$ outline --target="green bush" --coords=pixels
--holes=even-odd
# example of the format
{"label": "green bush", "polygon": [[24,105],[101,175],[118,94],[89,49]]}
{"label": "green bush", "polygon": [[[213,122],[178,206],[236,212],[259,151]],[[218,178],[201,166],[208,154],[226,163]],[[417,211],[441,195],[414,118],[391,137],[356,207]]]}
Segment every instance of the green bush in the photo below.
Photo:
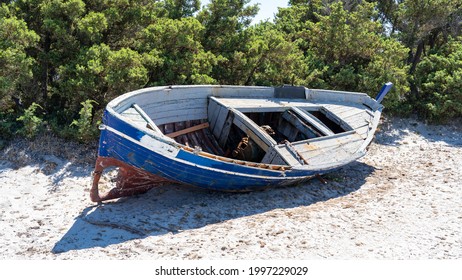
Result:
{"label": "green bush", "polygon": [[36,112],[37,108],[39,108],[43,109],[40,105],[34,102],[23,112],[25,113],[16,119],[18,121],[22,122],[23,127],[18,130],[18,133],[23,136],[29,139],[31,139],[35,137],[38,133],[42,127],[43,121],[43,119],[37,116],[36,117]]}
{"label": "green bush", "polygon": [[79,113],[79,119],[75,120],[74,119],[70,126],[75,126],[77,130],[76,129],[75,136],[79,141],[87,143],[93,140],[98,136],[99,132],[96,125],[99,125],[99,120],[95,125],[93,122],[93,106],[92,104],[97,102],[91,100],[87,100],[81,103],[82,107]]}
{"label": "green bush", "polygon": [[420,115],[434,122],[445,122],[451,119],[462,117],[462,37],[451,40],[441,48],[424,58],[417,67],[414,79],[420,94],[413,101],[414,106],[417,108]]}

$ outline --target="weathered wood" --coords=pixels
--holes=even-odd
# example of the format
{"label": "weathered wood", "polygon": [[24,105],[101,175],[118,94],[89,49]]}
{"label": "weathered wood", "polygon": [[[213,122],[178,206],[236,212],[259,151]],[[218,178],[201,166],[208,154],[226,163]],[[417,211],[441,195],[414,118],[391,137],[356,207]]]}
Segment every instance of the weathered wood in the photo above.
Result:
{"label": "weathered wood", "polygon": [[294,107],[290,109],[292,110],[301,118],[313,126],[324,135],[327,136],[335,134],[325,125],[318,119],[310,113],[303,111],[296,107]]}
{"label": "weathered wood", "polygon": [[[282,117],[280,120],[278,127],[278,131],[282,134],[290,141],[295,141],[296,138],[300,130],[289,121],[283,121],[287,118],[283,116],[285,115],[284,114],[289,114],[285,112]],[[292,116],[288,116],[289,119]]]}
{"label": "weathered wood", "polygon": [[230,112],[229,110],[227,118],[224,125],[219,137],[218,142],[221,147],[225,147],[225,146],[227,142],[230,131],[231,130],[234,118],[234,114],[231,110]]}
{"label": "weathered wood", "polygon": [[215,98],[215,101],[223,106],[235,108],[241,112],[246,113],[252,112],[252,113],[275,112],[282,112],[286,110],[291,107],[302,107],[311,109],[315,110],[320,108],[321,105],[307,102],[302,102],[295,100],[282,100],[271,98],[266,99],[244,98]]}
{"label": "weathered wood", "polygon": [[277,144],[275,140],[272,138],[262,129],[255,123],[242,113],[234,109],[231,109],[234,114],[234,119],[233,123],[238,127],[245,133],[254,141],[266,152],[268,151],[269,147]]}
{"label": "weathered wood", "polygon": [[371,124],[366,124],[360,127],[356,128],[357,133],[363,137],[363,139],[366,139],[368,135],[370,130],[371,130]]}
{"label": "weathered wood", "polygon": [[161,131],[149,116],[135,103],[131,105],[147,123],[148,128],[149,128],[157,132],[158,133],[162,133]]}
{"label": "weathered wood", "polygon": [[[314,122],[310,123],[317,127],[319,126],[319,129],[322,130],[323,133],[327,135],[331,135],[335,134],[328,126],[315,116],[309,112],[307,111],[303,111],[298,109],[300,108],[295,108],[293,109],[297,112],[303,113],[303,116],[309,117],[308,118]],[[331,121],[335,122],[334,120]]]}
{"label": "weathered wood", "polygon": [[335,123],[336,123],[345,131],[350,131],[354,129],[354,128],[340,118],[339,119],[338,115],[332,112],[326,108],[321,108],[320,112],[321,111],[327,117]]}
{"label": "weathered wood", "polygon": [[177,137],[181,135],[182,135],[209,127],[209,123],[207,122],[205,123],[204,123],[187,128],[182,130],[167,134],[165,135],[172,138],[173,138]]}
{"label": "weathered wood", "polygon": [[131,122],[142,127],[145,127],[147,124],[146,120],[142,118],[140,114],[132,107],[129,108],[123,112],[122,111],[122,116]]}
{"label": "weathered wood", "polygon": [[345,119],[352,116],[363,113],[364,111],[364,109],[350,108],[348,109],[350,110],[346,110],[340,113],[336,113],[341,119]]}
{"label": "weathered wood", "polygon": [[288,149],[286,145],[282,144],[274,147],[273,148],[277,154],[273,159],[272,162],[273,164],[277,162],[285,162],[290,166],[300,166],[302,165],[289,149]]}
{"label": "weathered wood", "polygon": [[219,112],[216,119],[215,125],[212,131],[216,138],[220,137],[221,132],[223,128],[227,117],[229,112],[228,108],[221,106],[219,106],[220,108]]}
{"label": "weathered wood", "polygon": [[209,100],[208,107],[208,121],[210,124],[212,131],[213,131],[219,111],[219,104],[217,103],[215,98],[211,97],[207,100]]}
{"label": "weathered wood", "polygon": [[333,152],[332,150],[342,147],[345,152],[349,154],[353,154],[358,150],[360,146],[363,141],[363,139],[359,134],[355,133],[345,134],[340,137],[334,137],[315,142],[315,141],[308,142],[302,143],[293,143],[293,145],[300,153],[303,157],[309,159],[311,164],[316,156],[324,157],[329,153],[330,157],[326,157],[326,160],[334,160],[334,158],[341,157],[339,150]]}
{"label": "weathered wood", "polygon": [[[150,88],[128,93],[113,100],[107,105],[101,133],[100,150],[101,154],[124,160],[128,164],[146,171],[184,184],[193,185],[215,190],[236,191],[246,191],[260,189],[275,185],[280,186],[299,182],[317,174],[331,171],[363,156],[367,146],[371,141],[378,124],[382,106],[364,94],[305,89],[304,95],[307,100],[300,99],[276,98],[273,88],[264,87],[212,86],[173,86]],[[258,159],[263,158],[261,162],[251,162],[223,157],[219,150],[219,142],[231,150],[228,139],[233,139],[233,146],[245,132],[258,146]],[[319,133],[314,138],[306,140],[299,130],[308,128]],[[131,107],[133,103],[138,104],[149,118],[144,118]],[[145,127],[149,123],[154,123],[164,134],[159,134]],[[194,131],[194,127],[207,120],[210,127]],[[278,127],[278,119],[288,109],[291,113],[284,114],[294,125],[284,119]],[[273,137],[262,126],[268,125],[277,132]],[[284,139],[281,129],[292,143],[276,144]],[[173,136],[180,134],[173,139],[164,136],[176,132]],[[303,97],[301,90],[297,97]],[[267,152],[263,157],[261,150]],[[236,131],[238,135],[230,135]],[[191,147],[183,146],[188,143]],[[200,146],[203,151],[195,147]],[[346,123],[342,117],[346,117]]]}
{"label": "weathered wood", "polygon": [[185,102],[180,102],[177,104],[171,103],[173,104],[164,104],[160,103],[155,106],[150,106],[145,108],[145,112],[157,123],[158,119],[166,118],[171,116],[178,115],[178,111],[184,114],[190,114],[195,111],[200,112],[204,115],[208,114],[207,113],[207,106],[206,99],[196,99],[192,100],[182,100]]}
{"label": "weathered wood", "polygon": [[[274,148],[275,147],[271,147],[265,155],[262,160],[261,163],[265,163],[269,164],[273,162],[276,156],[278,155]],[[284,164],[286,164],[285,162]]]}
{"label": "weathered wood", "polygon": [[[286,165],[267,164],[265,163],[258,163],[246,161],[233,159],[227,157],[219,156],[212,154],[204,152],[198,152],[199,155],[213,159],[219,160],[225,162],[238,164],[248,166],[267,169],[274,170],[282,170],[282,171],[291,169],[291,167]],[[181,148],[183,149],[190,152],[194,152],[193,148],[185,146]]]}
{"label": "weathered wood", "polygon": [[228,109],[223,105],[214,97],[213,96],[209,98],[208,113],[208,117],[210,124],[212,134],[214,135],[217,140],[219,138],[225,121],[228,114]]}
{"label": "weathered wood", "polygon": [[153,118],[156,124],[160,125],[161,124],[173,123],[182,121],[195,120],[205,119],[207,118],[207,114],[206,110],[202,109],[190,109],[192,110],[180,111],[174,111],[172,112],[167,115],[162,116],[158,116],[155,118]]}
{"label": "weathered wood", "polygon": [[287,150],[291,152],[293,157],[297,160],[299,161],[299,163],[303,165],[308,164],[308,162],[298,150],[288,141],[284,141],[284,144]]}
{"label": "weathered wood", "polygon": [[[309,138],[314,138],[323,136],[320,132],[315,129],[302,121],[297,115],[289,110],[285,111],[281,117],[288,121],[287,122],[291,124],[302,133],[308,137]],[[294,140],[288,139],[292,142]],[[284,136],[288,137],[290,136],[286,135]]]}
{"label": "weathered wood", "polygon": [[212,88],[212,95],[216,97],[222,97],[243,98],[247,98],[251,96],[255,98],[270,98],[274,97],[274,88],[263,87],[255,86],[219,86]]}
{"label": "weathered wood", "polygon": [[369,98],[367,94],[363,93],[355,92],[339,91],[327,90],[315,89],[311,89],[307,94],[307,100],[309,101],[314,99],[320,102],[324,102],[322,101],[328,102],[351,103],[355,103],[360,104],[364,102],[368,98]]}
{"label": "weathered wood", "polygon": [[210,129],[205,129],[198,131],[201,132],[204,136],[205,141],[209,147],[213,150],[213,154],[220,155],[221,157],[224,153],[215,138],[210,131]]}

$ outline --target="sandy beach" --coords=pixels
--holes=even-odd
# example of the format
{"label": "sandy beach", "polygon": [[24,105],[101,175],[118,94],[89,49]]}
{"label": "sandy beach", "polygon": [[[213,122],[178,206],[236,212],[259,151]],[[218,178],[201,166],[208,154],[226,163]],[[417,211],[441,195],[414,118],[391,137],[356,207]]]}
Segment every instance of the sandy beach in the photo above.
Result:
{"label": "sandy beach", "polygon": [[74,260],[113,259],[162,259],[166,260],[221,259],[233,260],[252,259],[376,259],[408,260],[421,259],[462,259],[462,129],[460,125],[431,126],[415,120],[394,118],[382,122],[367,155],[357,162],[331,174],[323,176],[327,183],[314,179],[302,185],[241,194],[215,192],[177,185],[168,185],[156,188],[145,194],[116,200],[99,205],[90,201],[89,194],[91,175],[97,147],[72,144],[55,138],[42,136],[33,141],[20,140],[14,141],[0,152],[0,258],[6,260],[70,259]]}

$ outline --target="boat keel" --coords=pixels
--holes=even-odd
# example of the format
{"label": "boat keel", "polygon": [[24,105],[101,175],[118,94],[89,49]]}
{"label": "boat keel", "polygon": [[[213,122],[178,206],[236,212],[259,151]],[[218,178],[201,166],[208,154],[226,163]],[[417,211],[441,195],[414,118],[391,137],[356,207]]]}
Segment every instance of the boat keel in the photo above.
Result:
{"label": "boat keel", "polygon": [[[144,193],[156,186],[167,183],[176,183],[176,182],[168,180],[127,164],[119,160],[109,157],[98,156],[92,177],[93,177],[92,187],[90,193],[90,197],[93,202],[101,202],[107,200],[135,195]],[[119,168],[117,174],[115,187],[100,195],[99,188],[99,182],[104,170],[105,169],[110,167],[115,167]]]}

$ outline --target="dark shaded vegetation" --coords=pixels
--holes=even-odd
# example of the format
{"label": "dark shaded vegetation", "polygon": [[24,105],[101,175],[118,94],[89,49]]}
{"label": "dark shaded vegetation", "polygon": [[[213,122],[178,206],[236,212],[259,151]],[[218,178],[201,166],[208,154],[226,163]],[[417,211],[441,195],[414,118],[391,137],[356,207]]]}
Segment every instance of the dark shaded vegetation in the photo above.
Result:
{"label": "dark shaded vegetation", "polygon": [[3,0],[0,7],[0,148],[4,141],[16,135],[31,138],[44,128],[60,136],[85,142],[92,141],[98,135],[97,126],[107,102],[119,95],[134,89],[159,85],[213,84],[252,85],[303,85],[308,87],[367,92],[374,97],[384,82],[391,81],[395,86],[384,102],[390,113],[401,114],[415,114],[429,121],[442,123],[462,116],[462,4],[461,0],[392,0],[376,1],[290,0],[288,8],[280,8],[273,22],[251,23],[259,9],[257,5],[250,5],[248,0],[213,0],[202,8],[199,0],[161,0],[155,1],[129,0]]}

